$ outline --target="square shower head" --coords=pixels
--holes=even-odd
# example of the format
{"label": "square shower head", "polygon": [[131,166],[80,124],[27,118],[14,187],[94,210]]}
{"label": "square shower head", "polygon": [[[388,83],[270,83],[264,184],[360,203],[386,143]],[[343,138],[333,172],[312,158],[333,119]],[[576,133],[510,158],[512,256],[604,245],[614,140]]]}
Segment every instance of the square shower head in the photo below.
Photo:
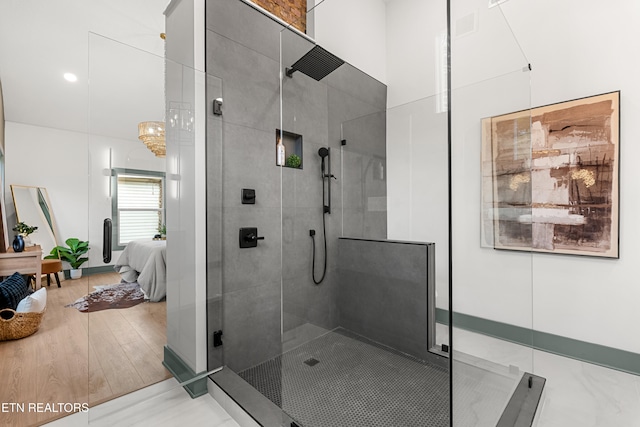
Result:
{"label": "square shower head", "polygon": [[322,80],[326,76],[342,65],[344,61],[318,45],[316,45],[298,60],[289,68],[287,70],[287,74],[290,78],[294,71],[299,71],[318,81]]}

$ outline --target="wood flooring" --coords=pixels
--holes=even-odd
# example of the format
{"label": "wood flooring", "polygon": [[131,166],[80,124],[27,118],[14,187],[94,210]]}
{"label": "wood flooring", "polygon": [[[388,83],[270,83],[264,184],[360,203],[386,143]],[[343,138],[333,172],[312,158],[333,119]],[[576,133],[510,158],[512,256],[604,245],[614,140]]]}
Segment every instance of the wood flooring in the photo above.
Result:
{"label": "wood flooring", "polygon": [[[66,412],[53,412],[52,407],[29,411],[29,404],[69,404],[78,403],[93,406],[145,387],[171,377],[170,373],[162,366],[163,348],[166,343],[166,302],[154,303],[147,302],[125,309],[113,309],[90,313],[84,313],[64,306],[94,290],[92,286],[120,283],[120,276],[116,273],[104,273],[90,276],[75,280],[63,280],[61,288],[57,288],[55,282],[48,288],[47,308],[39,330],[34,335],[18,340],[0,342],[0,423],[4,426],[36,426],[64,416]],[[11,404],[24,404],[24,413],[20,406]]]}

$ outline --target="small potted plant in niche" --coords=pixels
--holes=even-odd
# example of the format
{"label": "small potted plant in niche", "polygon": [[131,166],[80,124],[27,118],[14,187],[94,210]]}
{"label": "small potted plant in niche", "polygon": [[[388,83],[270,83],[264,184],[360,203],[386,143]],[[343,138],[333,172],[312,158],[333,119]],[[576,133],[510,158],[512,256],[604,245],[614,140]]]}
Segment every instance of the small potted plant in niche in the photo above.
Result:
{"label": "small potted plant in niche", "polygon": [[71,267],[70,274],[71,279],[79,279],[82,275],[82,269],[79,267],[89,259],[81,256],[88,252],[89,248],[89,241],[82,241],[76,238],[68,238],[65,242],[68,246],[57,246],[52,249],[50,254],[44,257],[47,259],[60,259],[69,263]]}
{"label": "small potted plant in niche", "polygon": [[160,239],[162,240],[166,240],[166,224],[163,223],[158,229],[158,231],[160,235]]}
{"label": "small potted plant in niche", "polygon": [[[33,246],[33,244],[30,239],[29,235],[35,232],[38,228],[37,226],[30,226],[23,222],[18,222],[14,228],[13,226],[13,231],[17,232],[18,234],[14,240],[14,247],[14,251],[19,252],[22,250],[16,250],[17,248],[15,246],[22,246],[22,248],[26,247]],[[24,242],[22,245],[18,242],[15,241],[20,239],[17,237],[20,236]]]}
{"label": "small potted plant in niche", "polygon": [[300,168],[301,164],[301,159],[298,155],[294,154],[291,154],[291,155],[287,157],[285,162],[285,166],[292,168]]}

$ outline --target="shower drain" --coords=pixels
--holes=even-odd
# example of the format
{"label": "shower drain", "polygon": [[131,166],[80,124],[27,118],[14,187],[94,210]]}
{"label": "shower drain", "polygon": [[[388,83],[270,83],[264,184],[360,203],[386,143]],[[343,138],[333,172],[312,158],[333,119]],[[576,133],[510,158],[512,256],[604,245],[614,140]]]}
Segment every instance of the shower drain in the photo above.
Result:
{"label": "shower drain", "polygon": [[310,358],[306,360],[305,359],[304,363],[312,367],[319,363],[319,360],[318,360],[314,358]]}

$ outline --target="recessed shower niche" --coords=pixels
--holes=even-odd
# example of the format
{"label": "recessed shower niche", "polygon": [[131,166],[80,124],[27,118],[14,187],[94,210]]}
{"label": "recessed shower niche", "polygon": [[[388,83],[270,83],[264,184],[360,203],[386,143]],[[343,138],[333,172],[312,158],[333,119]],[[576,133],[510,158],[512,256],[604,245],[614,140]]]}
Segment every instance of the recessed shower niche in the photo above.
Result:
{"label": "recessed shower niche", "polygon": [[[297,169],[303,169],[303,136],[298,134],[278,129],[276,129],[276,165]],[[281,151],[285,152],[282,155]]]}

